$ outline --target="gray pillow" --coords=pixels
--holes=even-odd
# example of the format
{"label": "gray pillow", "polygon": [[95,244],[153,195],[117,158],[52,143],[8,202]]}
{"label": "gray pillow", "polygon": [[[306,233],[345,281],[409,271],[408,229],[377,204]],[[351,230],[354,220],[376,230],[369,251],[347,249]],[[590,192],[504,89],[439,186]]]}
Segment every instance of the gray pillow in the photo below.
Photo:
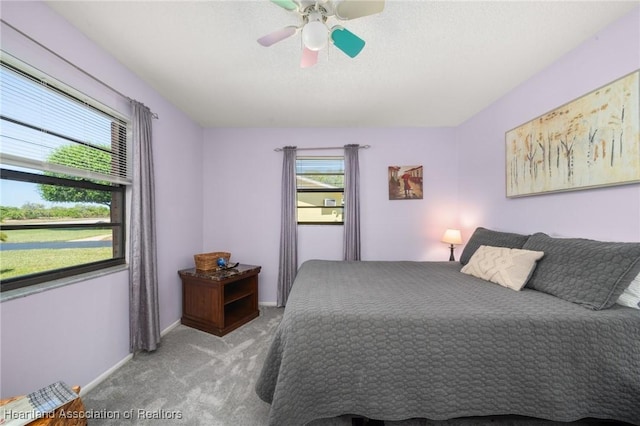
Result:
{"label": "gray pillow", "polygon": [[475,252],[481,245],[510,248],[522,249],[529,236],[513,233],[490,230],[479,226],[474,232],[465,247],[460,257],[460,262],[463,266],[467,264]]}
{"label": "gray pillow", "polygon": [[533,289],[597,310],[609,308],[615,303],[624,290],[640,271],[640,243],[605,242],[578,238],[554,238],[542,233],[536,233],[529,237],[523,248],[527,250],[542,251],[546,254],[539,262],[526,286]]}

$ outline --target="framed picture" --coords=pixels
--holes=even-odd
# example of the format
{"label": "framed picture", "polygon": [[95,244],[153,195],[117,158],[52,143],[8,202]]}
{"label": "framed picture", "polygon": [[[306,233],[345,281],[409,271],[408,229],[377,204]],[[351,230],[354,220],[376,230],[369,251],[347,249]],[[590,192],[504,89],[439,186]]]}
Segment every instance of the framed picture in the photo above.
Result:
{"label": "framed picture", "polygon": [[551,192],[575,190],[640,182],[640,88],[639,83],[640,71],[636,71],[515,128],[505,133],[506,153],[506,197],[518,197]]}
{"label": "framed picture", "polygon": [[389,166],[388,169],[389,196],[389,200],[422,199],[423,197],[423,166]]}

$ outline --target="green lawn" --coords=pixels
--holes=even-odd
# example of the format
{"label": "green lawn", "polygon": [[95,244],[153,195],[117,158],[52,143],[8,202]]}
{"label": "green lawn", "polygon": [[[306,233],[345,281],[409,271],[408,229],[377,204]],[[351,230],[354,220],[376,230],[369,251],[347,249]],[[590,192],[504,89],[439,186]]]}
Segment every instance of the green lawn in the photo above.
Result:
{"label": "green lawn", "polygon": [[[19,250],[6,250],[0,251],[0,279],[4,279],[72,266],[103,260],[112,259],[112,247],[102,247],[104,248],[64,249],[41,249]],[[37,229],[33,230],[13,230],[3,231],[7,237],[6,241],[0,244],[15,243],[60,242],[103,236],[108,238],[112,233],[110,229]]]}
{"label": "green lawn", "polygon": [[4,279],[72,266],[103,260],[112,259],[112,247],[105,247],[103,248],[75,249],[56,249],[10,250],[0,252],[0,279]]}
{"label": "green lawn", "polygon": [[73,240],[101,236],[110,236],[113,232],[109,229],[36,229],[32,230],[11,230],[3,231],[7,236],[6,243],[44,242],[68,241]]}

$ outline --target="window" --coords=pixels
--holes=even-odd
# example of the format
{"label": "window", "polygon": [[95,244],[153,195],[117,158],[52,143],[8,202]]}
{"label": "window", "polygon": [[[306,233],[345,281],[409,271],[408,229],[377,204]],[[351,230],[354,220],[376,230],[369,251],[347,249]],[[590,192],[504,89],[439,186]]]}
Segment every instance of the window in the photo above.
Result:
{"label": "window", "polygon": [[344,157],[297,157],[296,162],[297,206],[297,220],[299,224],[343,224],[344,196]]}
{"label": "window", "polygon": [[128,123],[125,117],[2,52],[0,75],[0,264],[0,290],[5,291],[125,263],[125,186],[130,183],[130,168],[128,160]]}

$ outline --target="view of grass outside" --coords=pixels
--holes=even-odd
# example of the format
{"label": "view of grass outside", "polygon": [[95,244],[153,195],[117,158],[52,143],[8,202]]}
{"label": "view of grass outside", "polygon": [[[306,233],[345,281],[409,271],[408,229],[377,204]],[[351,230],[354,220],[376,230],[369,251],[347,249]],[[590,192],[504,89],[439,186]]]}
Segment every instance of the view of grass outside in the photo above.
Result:
{"label": "view of grass outside", "polygon": [[97,229],[78,230],[72,229],[38,229],[34,230],[19,230],[5,231],[6,237],[6,242],[18,243],[49,242],[74,241],[85,239],[102,237],[107,238],[111,237],[111,230]]}
{"label": "view of grass outside", "polygon": [[106,242],[111,239],[112,231],[108,229],[41,229],[36,230],[20,230],[4,231],[6,241],[0,244],[7,244],[32,243],[24,249],[8,250],[0,250],[0,279],[6,279],[61,268],[110,259],[112,255],[112,248],[109,243],[104,247],[62,248],[47,248],[39,249],[38,246],[44,246],[49,243],[84,241],[102,241]]}
{"label": "view of grass outside", "polygon": [[51,270],[104,260],[109,260],[112,256],[112,250],[109,246],[105,248],[79,249],[39,249],[7,251],[2,253],[1,279],[5,279]]}
{"label": "view of grass outside", "polygon": [[[90,229],[56,228],[58,229],[26,229],[2,231],[0,246],[0,279],[6,279],[109,259],[114,255],[111,244],[112,232],[111,228]],[[67,208],[55,207],[47,208],[39,204],[29,204],[21,208],[11,207],[0,207],[2,225],[58,223],[62,222],[71,224],[81,222],[109,222],[109,209],[105,207],[85,206],[79,205]],[[95,217],[77,217],[79,212]],[[95,247],[89,246],[95,243]]]}

